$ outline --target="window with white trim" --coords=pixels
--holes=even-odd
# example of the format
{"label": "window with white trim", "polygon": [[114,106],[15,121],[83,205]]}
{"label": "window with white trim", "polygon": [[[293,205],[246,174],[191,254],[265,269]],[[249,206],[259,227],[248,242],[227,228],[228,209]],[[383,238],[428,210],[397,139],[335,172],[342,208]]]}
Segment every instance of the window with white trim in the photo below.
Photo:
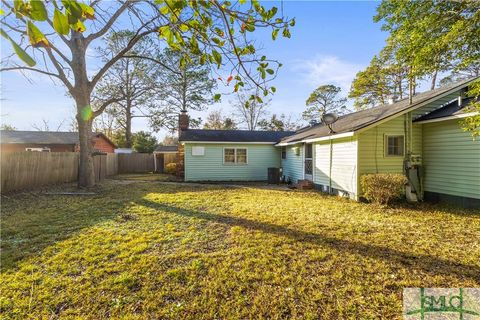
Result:
{"label": "window with white trim", "polygon": [[385,138],[385,155],[388,156],[404,156],[404,136],[402,135],[387,135]]}
{"label": "window with white trim", "polygon": [[224,148],[223,150],[224,164],[232,164],[243,165],[248,163],[248,159],[247,150],[246,148]]}

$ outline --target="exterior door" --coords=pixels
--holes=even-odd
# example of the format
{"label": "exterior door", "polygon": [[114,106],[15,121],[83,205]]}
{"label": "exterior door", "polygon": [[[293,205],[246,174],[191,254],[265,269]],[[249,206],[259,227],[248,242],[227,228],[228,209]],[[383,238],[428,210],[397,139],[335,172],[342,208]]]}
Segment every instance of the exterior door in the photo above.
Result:
{"label": "exterior door", "polygon": [[305,143],[307,144],[304,144],[304,179],[312,181],[313,179],[313,145],[309,143]]}

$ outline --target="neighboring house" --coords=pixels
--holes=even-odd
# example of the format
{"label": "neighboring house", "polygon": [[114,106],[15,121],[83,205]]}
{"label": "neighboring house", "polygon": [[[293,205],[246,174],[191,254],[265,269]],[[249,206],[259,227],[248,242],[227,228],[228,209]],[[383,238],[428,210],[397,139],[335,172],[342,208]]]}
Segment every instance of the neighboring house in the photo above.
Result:
{"label": "neighboring house", "polygon": [[300,180],[309,180],[320,190],[338,194],[358,200],[362,195],[360,184],[361,175],[371,173],[405,173],[410,181],[409,186],[414,196],[434,200],[445,200],[467,206],[480,207],[480,140],[473,140],[470,134],[460,127],[458,120],[473,115],[461,111],[466,104],[464,96],[469,84],[476,79],[471,79],[438,89],[415,95],[411,104],[408,99],[342,116],[329,128],[322,124],[301,129],[294,133],[286,132],[188,130],[188,117],[185,112],[180,115],[179,122],[181,148],[179,148],[180,161],[184,168],[185,181],[267,180],[267,167],[282,167],[284,176],[296,183]]}
{"label": "neighboring house", "polygon": [[[3,129],[0,133],[0,148],[2,152],[40,151],[47,152],[79,152],[79,136],[77,132],[58,132],[36,131],[5,131]],[[112,153],[116,147],[114,143],[109,140],[103,133],[92,133],[92,141],[95,152]]]}
{"label": "neighboring house", "polygon": [[167,165],[171,163],[176,163],[177,161],[178,145],[169,145],[165,146],[161,145],[156,148],[153,153],[154,155],[154,171],[157,172],[163,173]]}

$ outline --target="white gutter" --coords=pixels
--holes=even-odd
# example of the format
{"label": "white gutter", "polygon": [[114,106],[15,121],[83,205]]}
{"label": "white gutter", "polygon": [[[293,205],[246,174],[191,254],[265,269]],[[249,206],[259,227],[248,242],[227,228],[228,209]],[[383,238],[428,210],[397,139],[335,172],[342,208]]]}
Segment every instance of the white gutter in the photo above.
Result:
{"label": "white gutter", "polygon": [[292,142],[278,143],[274,145],[280,147],[294,145],[302,143],[302,141],[294,141],[296,142]]}
{"label": "white gutter", "polygon": [[303,143],[311,143],[321,141],[325,141],[342,138],[354,136],[352,135],[356,134],[353,131],[339,134],[335,134],[317,138],[306,139],[300,140],[293,142],[279,143],[275,145],[279,147],[293,145]]}
{"label": "white gutter", "polygon": [[352,130],[351,132],[347,132],[339,134],[335,134],[322,137],[318,138],[309,139],[303,140],[303,142],[308,143],[323,141],[325,141],[342,138],[354,136],[354,132]]}
{"label": "white gutter", "polygon": [[467,113],[456,115],[455,115],[444,117],[434,119],[430,119],[421,121],[417,121],[413,123],[415,124],[420,124],[438,122],[450,120],[460,119],[469,117],[474,116],[480,115],[480,112],[469,112],[471,113]]}
{"label": "white gutter", "polygon": [[275,142],[245,142],[225,141],[181,141],[182,144],[186,143],[199,144],[247,144],[274,145],[277,143]]}

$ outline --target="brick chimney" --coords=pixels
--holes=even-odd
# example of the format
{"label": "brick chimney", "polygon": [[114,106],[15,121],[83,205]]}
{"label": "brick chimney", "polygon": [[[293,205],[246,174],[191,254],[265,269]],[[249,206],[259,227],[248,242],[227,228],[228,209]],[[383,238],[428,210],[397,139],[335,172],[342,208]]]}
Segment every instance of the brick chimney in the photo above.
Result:
{"label": "brick chimney", "polygon": [[178,120],[179,126],[179,134],[183,131],[188,130],[189,126],[189,117],[186,110],[182,110],[180,114],[179,115],[179,122]]}

